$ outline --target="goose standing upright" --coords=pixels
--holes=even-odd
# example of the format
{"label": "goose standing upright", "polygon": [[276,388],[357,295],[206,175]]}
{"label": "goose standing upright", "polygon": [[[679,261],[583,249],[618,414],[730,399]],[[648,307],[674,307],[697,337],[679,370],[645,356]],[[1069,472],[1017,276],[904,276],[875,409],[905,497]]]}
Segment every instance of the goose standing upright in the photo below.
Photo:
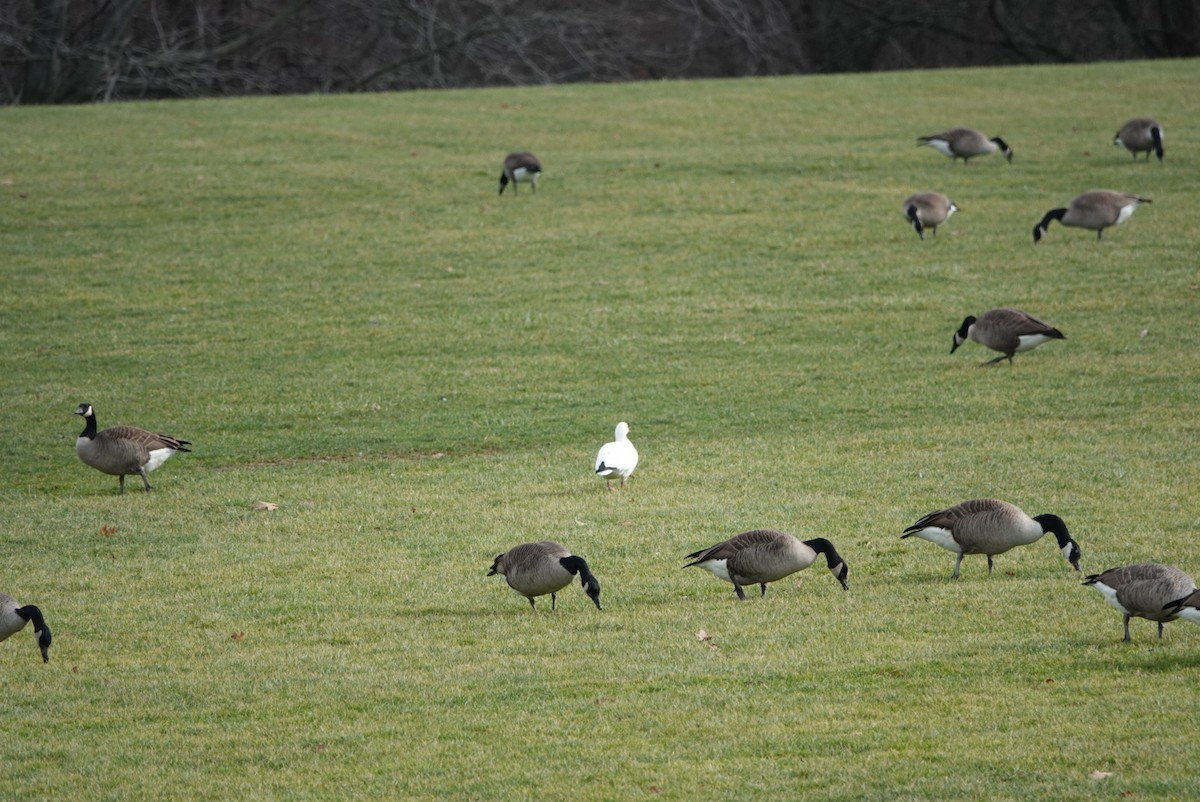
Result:
{"label": "goose standing upright", "polygon": [[614,440],[603,445],[597,454],[594,471],[597,476],[605,479],[607,488],[613,490],[611,482],[615,478],[620,478],[620,487],[624,487],[625,481],[632,473],[638,464],[639,456],[638,451],[628,439],[629,425],[623,421],[616,425]]}
{"label": "goose standing upright", "polygon": [[552,610],[556,609],[556,593],[568,585],[574,576],[578,575],[585,593],[590,597],[597,609],[603,609],[600,602],[600,585],[584,558],[573,554],[560,544],[552,541],[541,541],[519,545],[496,557],[487,576],[501,574],[512,589],[527,598],[532,608],[536,612],[535,597],[550,594],[552,601]]}
{"label": "goose standing upright", "polygon": [[959,208],[946,195],[936,192],[921,192],[910,195],[905,201],[902,208],[905,218],[913,227],[920,237],[923,241],[925,228],[931,229],[935,238],[938,226],[946,222]]}
{"label": "goose standing upright", "polygon": [[1003,152],[1007,161],[1011,163],[1013,156],[1013,151],[1001,137],[988,137],[981,131],[971,128],[956,128],[934,134],[918,137],[918,144],[931,147],[956,161],[960,157],[966,166],[970,158],[993,153],[998,150]]}
{"label": "goose standing upright", "polygon": [[951,355],[967,340],[971,339],[992,350],[1002,355],[983,364],[990,365],[1008,359],[1011,365],[1015,353],[1031,350],[1052,339],[1065,339],[1065,335],[1056,328],[1020,309],[1006,307],[989,310],[977,318],[973,316],[967,316],[953,336]]}
{"label": "goose standing upright", "polygon": [[1161,163],[1164,157],[1163,140],[1163,129],[1153,118],[1145,117],[1130,119],[1120,128],[1114,137],[1114,146],[1120,146],[1125,147],[1136,161],[1138,153],[1145,152],[1147,162],[1152,150]]}
{"label": "goose standing upright", "polygon": [[85,428],[77,439],[76,446],[77,455],[84,463],[102,472],[119,477],[119,492],[123,494],[126,474],[135,474],[142,478],[146,492],[153,489],[148,481],[147,473],[157,468],[177,451],[189,452],[190,441],[183,440],[167,435],[127,426],[114,426],[98,432],[95,413],[91,404],[81,403],[74,413],[85,418]]}
{"label": "goose standing upright", "polygon": [[964,501],[948,508],[929,513],[904,530],[902,539],[915,536],[926,540],[955,553],[957,557],[952,578],[958,579],[963,556],[967,554],[983,554],[987,556],[989,576],[993,571],[993,557],[1015,547],[1031,544],[1049,532],[1055,534],[1061,553],[1078,572],[1081,553],[1079,546],[1071,536],[1063,520],[1055,514],[1044,514],[1031,517],[1012,503],[990,498],[982,498]]}
{"label": "goose standing upright", "polygon": [[40,609],[34,605],[21,605],[9,595],[0,592],[0,642],[24,628],[28,622],[32,621],[34,634],[44,661],[48,662],[49,658],[48,651],[52,642],[52,633],[44,618]]}
{"label": "goose standing upright", "polygon": [[720,543],[687,555],[691,561],[683,567],[699,566],[720,579],[731,582],[739,599],[745,600],[743,586],[756,583],[760,585],[762,598],[766,594],[767,584],[809,567],[821,555],[825,556],[828,568],[844,589],[848,590],[848,567],[831,542],[823,537],[802,541],[790,534],[775,530],[761,529],[744,532]]}
{"label": "goose standing upright", "polygon": [[499,194],[503,194],[505,187],[509,182],[513,182],[513,193],[517,192],[519,183],[528,182],[531,186],[531,191],[536,192],[537,181],[542,171],[541,162],[531,152],[515,152],[507,155],[503,163],[502,172],[499,179]]}
{"label": "goose standing upright", "polygon": [[1075,197],[1067,206],[1049,210],[1032,231],[1035,244],[1039,242],[1046,232],[1051,221],[1058,220],[1064,226],[1079,227],[1096,231],[1098,242],[1102,237],[1102,233],[1105,228],[1115,226],[1125,222],[1141,203],[1150,203],[1151,199],[1128,193],[1109,190],[1090,190]]}
{"label": "goose standing upright", "polygon": [[1181,601],[1196,589],[1195,581],[1185,572],[1174,566],[1155,563],[1142,563],[1111,569],[1086,577],[1083,584],[1092,586],[1102,594],[1107,601],[1123,615],[1124,635],[1123,642],[1131,642],[1129,624],[1132,617],[1144,618],[1158,623],[1158,639],[1162,639],[1164,623],[1175,620],[1178,616],[1178,610],[1171,607],[1175,601]]}

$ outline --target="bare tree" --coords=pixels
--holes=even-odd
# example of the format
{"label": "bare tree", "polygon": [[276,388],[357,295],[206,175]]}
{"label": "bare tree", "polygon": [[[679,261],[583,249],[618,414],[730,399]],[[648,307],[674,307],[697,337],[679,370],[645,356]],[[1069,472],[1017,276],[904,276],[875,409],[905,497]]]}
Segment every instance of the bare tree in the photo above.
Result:
{"label": "bare tree", "polygon": [[969,65],[1200,55],[1200,14],[1194,0],[1078,0],[1070,4],[1023,0],[733,0],[250,0],[10,0],[0,4],[0,101],[7,103],[83,102],[114,99],[306,92],[354,92],[412,88],[778,74]]}

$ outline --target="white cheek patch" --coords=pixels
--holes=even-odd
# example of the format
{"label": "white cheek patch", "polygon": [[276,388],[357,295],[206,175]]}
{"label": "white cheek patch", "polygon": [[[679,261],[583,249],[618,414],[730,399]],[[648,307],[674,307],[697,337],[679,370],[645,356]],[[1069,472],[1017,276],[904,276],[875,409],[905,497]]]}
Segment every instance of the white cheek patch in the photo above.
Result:
{"label": "white cheek patch", "polygon": [[1138,204],[1137,202],[1122,207],[1116,222],[1117,225],[1124,223],[1132,214]]}

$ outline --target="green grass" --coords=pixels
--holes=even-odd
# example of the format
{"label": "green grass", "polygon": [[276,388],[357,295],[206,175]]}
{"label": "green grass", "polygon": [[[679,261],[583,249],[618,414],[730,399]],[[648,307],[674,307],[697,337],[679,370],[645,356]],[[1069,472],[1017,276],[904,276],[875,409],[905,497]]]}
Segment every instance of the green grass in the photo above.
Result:
{"label": "green grass", "polygon": [[[973,557],[952,582],[953,555],[898,534],[924,512],[965,498],[992,494],[1065,519],[1082,546],[1084,572],[1147,559],[1173,562],[1197,575],[1198,301],[1200,113],[1193,102],[1197,61],[797,78],[6,109],[0,141],[0,369],[3,379],[0,589],[43,607],[56,638],[46,666],[26,631],[0,646],[6,744],[0,786],[11,799],[843,799],[1187,798],[1193,795],[1200,628],[1174,622],[1160,644],[1144,620],[1123,645],[1119,616],[1070,571],[1049,540],[999,557],[994,577]],[[745,603],[705,572],[678,570],[687,552],[761,525],[832,539],[851,567],[849,593],[817,567]],[[116,480],[81,465],[73,453],[79,401],[94,403],[102,426],[127,423],[170,432],[196,444],[152,475],[156,492],[116,494]],[[549,537],[585,556],[604,586],[601,613],[573,586],[535,615],[486,568],[506,547]],[[993,369],[977,344],[947,353],[962,316],[1016,304],[1057,324],[1069,337]],[[1030,232],[1045,211],[1094,186],[1138,192],[1155,200],[1104,238],[1055,225],[1036,248]],[[918,135],[961,123],[1004,136],[1017,156],[960,166],[913,142]],[[643,460],[625,492],[610,494],[589,474],[595,451],[624,418]],[[925,243],[901,220],[900,201],[918,188],[946,191],[963,210]],[[1123,120],[1153,113],[1166,127],[1166,164],[1134,162],[1110,140]],[[516,147],[536,151],[547,169],[538,194],[495,195],[501,157]]]}

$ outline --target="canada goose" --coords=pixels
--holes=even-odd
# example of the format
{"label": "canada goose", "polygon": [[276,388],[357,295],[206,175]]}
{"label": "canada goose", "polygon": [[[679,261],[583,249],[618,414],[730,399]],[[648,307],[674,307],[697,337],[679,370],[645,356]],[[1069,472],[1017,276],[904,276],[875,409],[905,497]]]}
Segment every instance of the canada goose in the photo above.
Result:
{"label": "canada goose", "polygon": [[1078,544],[1072,539],[1064,522],[1057,515],[1045,514],[1031,517],[1011,503],[989,498],[964,501],[948,508],[929,513],[904,530],[903,538],[916,536],[956,553],[957,558],[952,578],[957,578],[964,554],[983,554],[987,556],[989,575],[993,570],[993,556],[1019,546],[1031,544],[1048,532],[1053,533],[1065,558],[1078,572],[1081,553]]}
{"label": "canada goose", "polygon": [[615,427],[615,440],[603,445],[598,452],[595,463],[595,475],[605,479],[607,488],[613,490],[611,483],[612,478],[620,477],[620,488],[624,486],[626,480],[632,473],[636,467],[639,457],[637,450],[628,438],[629,427],[627,423],[622,421]]}
{"label": "canada goose", "polygon": [[1181,618],[1196,623],[1200,623],[1200,589],[1188,595],[1165,604],[1163,608],[1165,611],[1172,612]]}
{"label": "canada goose", "polygon": [[1062,225],[1096,230],[1098,242],[1105,228],[1121,224],[1130,217],[1139,204],[1152,202],[1147,198],[1143,198],[1133,194],[1108,190],[1091,190],[1076,196],[1067,207],[1049,210],[1034,229],[1033,234],[1035,244],[1040,241],[1052,220],[1059,220]]}
{"label": "canada goose", "polygon": [[1124,642],[1130,642],[1129,622],[1132,617],[1140,617],[1158,623],[1158,639],[1162,638],[1164,623],[1175,620],[1178,616],[1177,611],[1167,609],[1173,600],[1178,600],[1192,593],[1196,588],[1194,580],[1182,570],[1174,566],[1152,563],[1144,563],[1115,568],[1086,577],[1083,584],[1092,586],[1100,592],[1110,604],[1124,615]]}
{"label": "canada goose", "polygon": [[903,210],[905,218],[913,227],[923,241],[925,228],[929,228],[935,237],[938,226],[946,222],[959,208],[946,195],[935,192],[922,192],[911,195],[904,201]]}
{"label": "canada goose", "polygon": [[1126,147],[1136,162],[1137,154],[1145,151],[1147,162],[1150,157],[1150,152],[1154,151],[1158,160],[1162,163],[1164,154],[1163,145],[1163,129],[1154,119],[1147,117],[1133,118],[1125,123],[1114,137],[1114,145]]}
{"label": "canada goose", "polygon": [[513,184],[515,193],[520,182],[529,182],[533,191],[535,192],[538,179],[542,171],[542,166],[536,156],[528,152],[514,152],[505,157],[499,183],[499,194],[503,194],[506,185],[511,181]]}
{"label": "canada goose", "polygon": [[731,582],[739,599],[745,599],[743,585],[760,583],[761,596],[765,597],[768,584],[812,565],[821,553],[825,556],[829,570],[847,591],[848,568],[830,541],[823,537],[802,541],[787,533],[770,529],[747,531],[715,545],[686,555],[691,561],[683,567],[699,566],[720,579]]}
{"label": "canada goose", "polygon": [[496,557],[487,575],[502,574],[511,588],[528,599],[532,609],[536,611],[535,598],[550,593],[552,601],[552,611],[556,606],[556,593],[570,583],[573,576],[579,575],[582,587],[598,609],[603,609],[600,600],[600,585],[583,558],[572,554],[564,546],[552,541],[542,541],[519,545]]}
{"label": "canada goose", "polygon": [[27,622],[33,621],[34,632],[44,663],[49,661],[48,651],[52,641],[52,634],[39,608],[34,605],[22,606],[8,594],[0,593],[0,642],[24,628]]}
{"label": "canada goose", "polygon": [[119,475],[120,493],[124,492],[125,474],[136,474],[142,478],[146,491],[152,490],[146,474],[158,467],[177,451],[189,452],[190,441],[180,440],[174,437],[127,426],[116,426],[97,432],[97,424],[93,406],[82,402],[74,413],[85,418],[85,428],[77,439],[76,446],[77,456],[86,464],[109,475]]}
{"label": "canada goose", "polygon": [[956,128],[939,133],[918,137],[917,141],[921,145],[927,145],[955,160],[962,157],[965,166],[970,158],[990,154],[998,150],[1003,152],[1008,162],[1012,161],[1013,151],[1001,137],[988,137],[980,130],[969,128]]}
{"label": "canada goose", "polygon": [[967,316],[953,336],[951,355],[967,340],[971,339],[992,350],[1000,352],[1001,356],[983,363],[988,365],[997,363],[1007,358],[1011,366],[1014,353],[1031,350],[1052,339],[1065,339],[1065,335],[1056,328],[1022,310],[1014,308],[998,308],[987,311],[979,317]]}

